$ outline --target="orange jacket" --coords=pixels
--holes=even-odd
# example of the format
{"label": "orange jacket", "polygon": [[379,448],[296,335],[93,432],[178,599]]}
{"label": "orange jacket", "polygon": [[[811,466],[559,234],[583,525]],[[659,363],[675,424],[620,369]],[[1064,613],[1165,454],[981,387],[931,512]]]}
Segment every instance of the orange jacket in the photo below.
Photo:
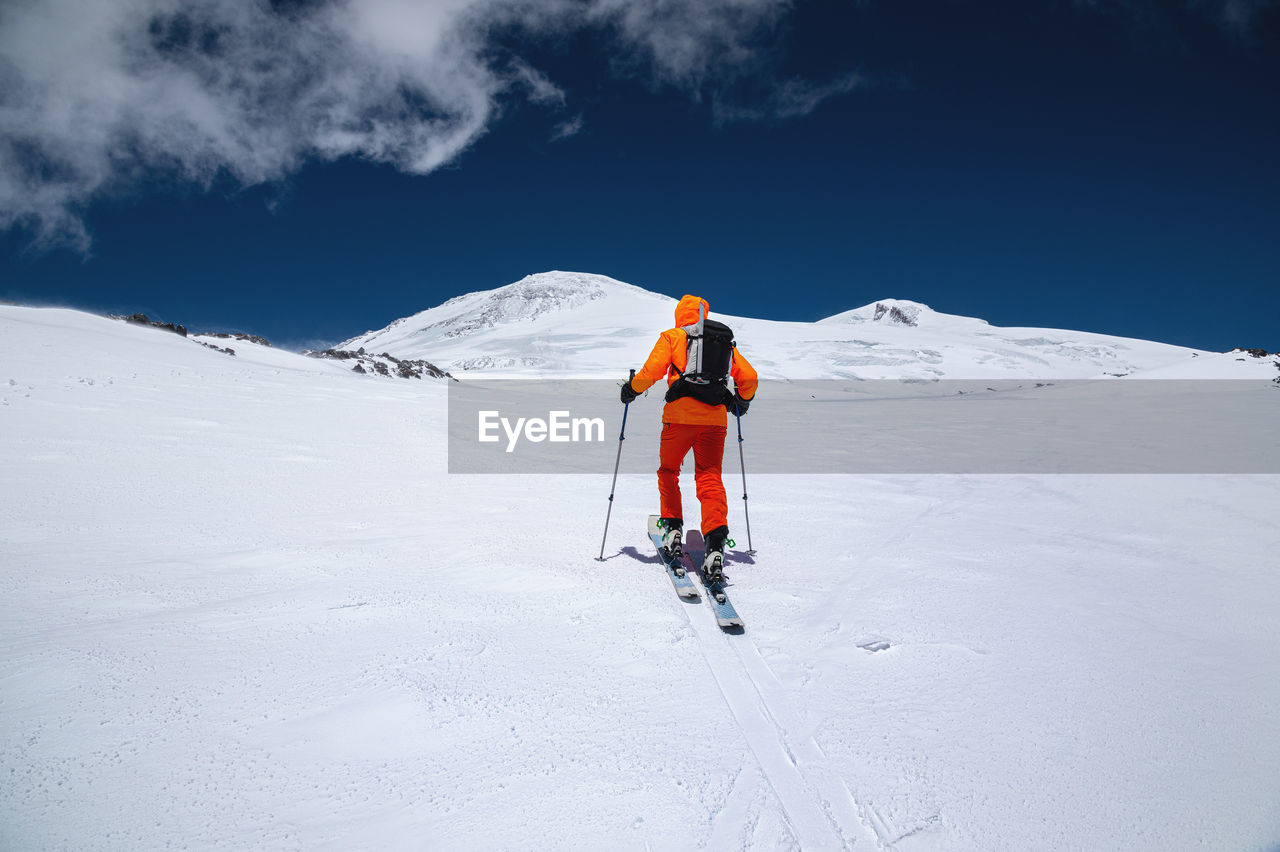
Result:
{"label": "orange jacket", "polygon": [[[630,385],[638,393],[642,393],[665,376],[668,387],[680,377],[676,370],[684,371],[687,361],[687,335],[681,327],[698,323],[700,308],[704,316],[709,313],[709,302],[696,296],[685,295],[676,306],[674,314],[676,327],[662,332],[645,363],[632,380]],[[711,406],[690,397],[684,397],[665,404],[662,419],[664,423],[675,423],[717,426],[727,426],[727,412],[723,405]],[[754,397],[758,384],[757,373],[736,347],[733,351],[730,373],[738,393],[748,401]]]}

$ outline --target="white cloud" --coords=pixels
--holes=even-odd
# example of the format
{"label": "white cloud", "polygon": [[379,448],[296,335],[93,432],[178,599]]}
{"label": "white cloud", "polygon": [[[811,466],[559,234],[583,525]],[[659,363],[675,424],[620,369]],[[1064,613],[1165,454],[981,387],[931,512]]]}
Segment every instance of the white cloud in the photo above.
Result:
{"label": "white cloud", "polygon": [[583,115],[579,114],[570,119],[559,124],[554,128],[550,137],[550,141],[555,142],[564,140],[577,135],[585,128],[585,120]]}
{"label": "white cloud", "polygon": [[785,0],[693,0],[687,3],[668,0],[597,0],[591,4],[592,16],[615,27],[624,42],[641,48],[644,56],[652,62],[655,77],[661,82],[697,89],[707,84],[709,80],[729,72],[754,69],[761,61],[755,48],[770,35],[771,31],[791,5]]}
{"label": "white cloud", "polygon": [[566,94],[563,89],[556,85],[544,74],[517,57],[511,64],[513,75],[526,89],[528,98],[533,102],[538,104],[556,106],[564,106],[566,101]]}
{"label": "white cloud", "polygon": [[770,88],[765,94],[749,101],[718,100],[714,105],[714,113],[717,121],[755,121],[771,119],[787,119],[807,115],[828,99],[851,92],[864,84],[864,78],[859,73],[848,73],[825,83],[817,83],[795,78],[770,82]]}
{"label": "white cloud", "polygon": [[[246,185],[282,179],[310,158],[365,157],[414,173],[427,173],[457,157],[488,129],[505,98],[563,109],[567,95],[557,84],[520,57],[498,48],[497,34],[519,32],[536,37],[590,29],[609,38],[626,73],[642,73],[657,84],[681,86],[694,95],[716,76],[748,73],[756,59],[754,48],[785,9],[785,0],[6,0],[0,7],[0,228],[28,224],[42,243],[88,247],[82,216],[89,203],[104,194],[127,191],[158,175],[205,187],[222,178]],[[560,138],[581,128],[571,120],[560,125]]]}

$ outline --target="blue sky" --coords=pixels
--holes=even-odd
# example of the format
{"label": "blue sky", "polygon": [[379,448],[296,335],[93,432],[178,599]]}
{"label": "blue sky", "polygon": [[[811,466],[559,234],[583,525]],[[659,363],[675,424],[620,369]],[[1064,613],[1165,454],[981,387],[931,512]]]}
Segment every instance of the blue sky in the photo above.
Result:
{"label": "blue sky", "polygon": [[332,343],[464,293],[551,269],[597,272],[675,296],[697,291],[726,313],[809,321],[882,298],[907,298],[1000,324],[1076,328],[1222,350],[1237,346],[1280,347],[1280,5],[1271,0],[940,2],[779,2],[775,0],[569,0],[292,2],[203,4],[200,17],[167,14],[165,0],[105,0],[89,21],[71,0],[13,3],[0,18],[0,299],[148,314],[195,328],[249,330],[291,346]]}

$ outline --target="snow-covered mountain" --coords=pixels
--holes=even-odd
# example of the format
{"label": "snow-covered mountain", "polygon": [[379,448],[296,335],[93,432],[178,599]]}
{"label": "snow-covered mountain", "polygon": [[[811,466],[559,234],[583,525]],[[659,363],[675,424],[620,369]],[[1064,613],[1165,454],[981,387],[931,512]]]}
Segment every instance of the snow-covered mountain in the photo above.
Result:
{"label": "snow-covered mountain", "polygon": [[[732,304],[711,303],[712,315],[732,326],[742,350],[766,379],[977,379],[1022,377],[1087,378],[1141,374],[1158,369],[1165,376],[1208,377],[1208,361],[1236,376],[1235,359],[1162,343],[1068,330],[994,327],[982,320],[940,313],[913,301],[886,299],[815,322],[785,322],[732,315]],[[601,275],[547,271],[492,290],[467,294],[339,344],[341,349],[426,359],[455,374],[476,371],[514,375],[616,376],[641,363],[661,330],[672,326],[675,300]]]}
{"label": "snow-covered mountain", "polygon": [[675,300],[600,275],[552,272],[530,276],[498,289],[467,294],[339,344],[338,349],[389,353],[403,358],[414,352],[433,352],[441,367],[452,372],[481,371],[523,375],[535,374],[612,375],[636,357],[643,357],[657,332],[670,326]]}

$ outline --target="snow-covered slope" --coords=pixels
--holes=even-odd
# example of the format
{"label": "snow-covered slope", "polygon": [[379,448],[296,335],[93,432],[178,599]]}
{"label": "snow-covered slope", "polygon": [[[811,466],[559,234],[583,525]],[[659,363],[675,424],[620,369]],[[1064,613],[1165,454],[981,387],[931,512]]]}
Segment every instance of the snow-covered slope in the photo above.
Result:
{"label": "snow-covered slope", "polygon": [[[446,382],[359,377],[345,365],[237,343],[234,358],[172,335],[71,311],[0,308],[0,849],[817,849],[891,850],[1270,849],[1280,840],[1280,640],[1274,612],[1280,593],[1280,476],[770,476],[751,479],[751,523],[757,555],[730,553],[731,596],[748,623],[744,635],[722,635],[705,604],[678,601],[649,548],[643,524],[656,499],[652,475],[620,475],[611,505],[607,469],[596,476],[450,476],[445,460]],[[607,505],[613,514],[604,564],[594,562]],[[1255,422],[1268,423],[1274,403],[1261,394]],[[729,522],[741,542],[744,518],[734,499]],[[627,440],[626,454],[654,453]]]}
{"label": "snow-covered slope", "polygon": [[638,356],[643,359],[658,331],[670,326],[675,300],[598,275],[554,272],[531,276],[495,290],[467,294],[338,345],[340,349],[385,352],[401,357],[426,357],[410,353],[431,352],[440,367],[455,373],[478,370],[518,375],[554,373],[581,376],[611,374]]}
{"label": "snow-covered slope", "polygon": [[[731,325],[743,351],[766,379],[894,379],[1087,378],[1138,374],[1157,368],[1167,377],[1177,376],[1182,367],[1203,371],[1192,362],[1203,354],[1178,346],[1076,331],[994,327],[981,320],[938,313],[921,304],[902,300],[884,300],[813,323],[783,322],[731,315],[732,305],[712,303],[712,314]],[[342,343],[341,348],[427,359],[454,373],[477,370],[508,375],[616,376],[641,363],[660,331],[672,325],[675,300],[599,275],[548,271],[490,291],[471,293]]]}

